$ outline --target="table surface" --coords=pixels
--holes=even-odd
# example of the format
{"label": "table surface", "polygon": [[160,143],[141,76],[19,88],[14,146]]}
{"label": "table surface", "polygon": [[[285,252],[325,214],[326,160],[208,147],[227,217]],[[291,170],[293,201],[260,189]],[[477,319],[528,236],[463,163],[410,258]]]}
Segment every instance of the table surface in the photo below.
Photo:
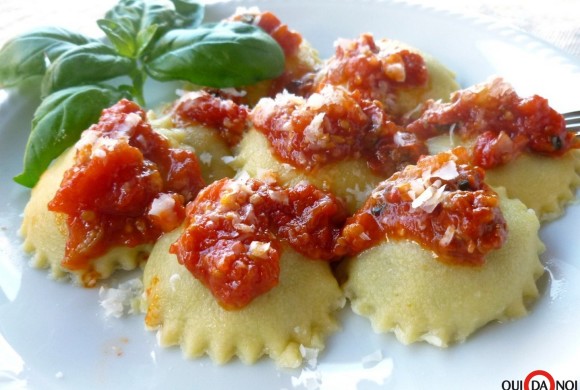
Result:
{"label": "table surface", "polygon": [[[548,42],[580,60],[580,0],[574,0],[483,0],[406,0],[409,2],[467,14],[479,14],[496,19],[515,28],[525,31],[536,37]],[[118,0],[95,0],[89,1],[67,0],[2,0],[0,7],[0,45],[14,35],[24,32],[34,26],[47,25],[66,27],[87,34],[95,36],[101,35],[95,23],[86,23],[87,20],[96,20]],[[213,2],[217,0],[207,0],[204,2]],[[78,14],[78,18],[70,17]]]}

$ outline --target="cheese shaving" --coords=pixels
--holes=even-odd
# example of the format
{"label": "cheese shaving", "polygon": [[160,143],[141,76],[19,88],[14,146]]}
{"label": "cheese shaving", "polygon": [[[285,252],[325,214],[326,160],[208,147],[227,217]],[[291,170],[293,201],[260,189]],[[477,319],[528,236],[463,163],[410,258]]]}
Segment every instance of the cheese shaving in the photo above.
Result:
{"label": "cheese shaving", "polygon": [[456,230],[454,226],[450,225],[451,226],[448,226],[443,236],[439,241],[439,244],[443,247],[448,246],[451,242],[454,236]]}
{"label": "cheese shaving", "polygon": [[411,206],[416,209],[416,208],[420,208],[427,213],[431,213],[444,198],[445,185],[440,186],[442,181],[438,180],[430,186],[413,201]]}
{"label": "cheese shaving", "polygon": [[450,180],[456,179],[459,175],[455,161],[449,160],[442,166],[434,172],[432,173],[432,177],[437,177],[443,180],[449,181]]}

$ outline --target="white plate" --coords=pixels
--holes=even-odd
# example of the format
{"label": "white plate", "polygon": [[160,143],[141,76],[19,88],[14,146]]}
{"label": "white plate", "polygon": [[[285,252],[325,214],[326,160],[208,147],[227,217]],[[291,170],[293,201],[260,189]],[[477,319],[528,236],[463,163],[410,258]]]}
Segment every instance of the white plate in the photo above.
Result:
{"label": "white plate", "polygon": [[[0,92],[0,388],[61,389],[96,388],[119,389],[193,388],[200,389],[250,388],[254,389],[307,388],[298,378],[303,374],[311,378],[314,389],[369,389],[383,387],[402,389],[435,388],[465,388],[500,389],[509,381],[523,380],[532,370],[547,370],[556,380],[580,380],[580,374],[580,243],[577,227],[580,216],[580,206],[570,206],[565,217],[542,228],[541,235],[548,248],[543,257],[549,273],[541,280],[542,295],[527,318],[505,324],[492,324],[479,331],[464,344],[442,350],[424,343],[404,347],[390,335],[378,335],[373,333],[367,320],[353,315],[348,308],[341,314],[343,329],[328,340],[327,349],[320,356],[315,370],[280,370],[266,358],[251,367],[235,361],[224,366],[215,366],[209,359],[183,360],[179,348],[163,349],[157,346],[154,333],[145,332],[141,316],[107,319],[98,304],[98,291],[82,289],[47,279],[46,272],[29,268],[17,231],[29,192],[10,180],[19,172],[30,119],[36,102],[27,95]],[[363,32],[373,32],[375,36],[396,38],[431,53],[456,72],[463,86],[482,81],[494,74],[503,75],[522,94],[538,93],[548,98],[554,107],[562,111],[580,108],[580,67],[560,52],[524,34],[490,23],[397,2],[340,2],[300,0],[296,1],[261,1],[260,8],[272,10],[291,26],[299,31],[326,56],[332,53],[334,40],[339,37],[354,37]],[[235,9],[233,4],[217,4],[208,10],[213,17],[227,16]]]}

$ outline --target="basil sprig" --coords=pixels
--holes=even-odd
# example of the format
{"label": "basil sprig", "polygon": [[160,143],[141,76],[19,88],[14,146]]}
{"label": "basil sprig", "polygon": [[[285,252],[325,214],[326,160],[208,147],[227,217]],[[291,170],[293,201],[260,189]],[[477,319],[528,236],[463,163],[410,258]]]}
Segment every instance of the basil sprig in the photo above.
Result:
{"label": "basil sprig", "polygon": [[280,75],[284,68],[284,54],[279,45],[266,33],[257,27],[237,22],[223,22],[212,24],[202,24],[205,7],[191,0],[156,1],[152,0],[122,0],[96,22],[108,40],[103,42],[60,28],[44,28],[16,37],[5,44],[0,50],[0,88],[21,86],[28,82],[40,82],[42,100],[33,117],[32,128],[25,151],[23,172],[13,179],[26,187],[33,187],[54,158],[76,142],[84,130],[97,121],[102,111],[124,97],[132,99],[145,107],[143,91],[145,81],[149,77],[161,81],[187,81],[198,85],[223,88],[243,86]]}

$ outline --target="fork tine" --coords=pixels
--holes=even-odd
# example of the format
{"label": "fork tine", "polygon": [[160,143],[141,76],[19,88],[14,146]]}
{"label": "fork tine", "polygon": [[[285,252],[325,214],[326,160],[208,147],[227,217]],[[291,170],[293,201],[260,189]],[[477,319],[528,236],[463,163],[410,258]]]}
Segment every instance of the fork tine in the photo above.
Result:
{"label": "fork tine", "polygon": [[562,114],[566,119],[572,119],[580,117],[580,110],[576,111],[573,111]]}
{"label": "fork tine", "polygon": [[569,112],[562,114],[565,120],[566,124],[566,129],[569,131],[574,132],[576,137],[580,137],[580,111],[571,111],[573,112]]}
{"label": "fork tine", "polygon": [[565,118],[566,126],[567,127],[574,126],[580,124],[580,117],[576,117],[578,118],[569,118],[571,119]]}

